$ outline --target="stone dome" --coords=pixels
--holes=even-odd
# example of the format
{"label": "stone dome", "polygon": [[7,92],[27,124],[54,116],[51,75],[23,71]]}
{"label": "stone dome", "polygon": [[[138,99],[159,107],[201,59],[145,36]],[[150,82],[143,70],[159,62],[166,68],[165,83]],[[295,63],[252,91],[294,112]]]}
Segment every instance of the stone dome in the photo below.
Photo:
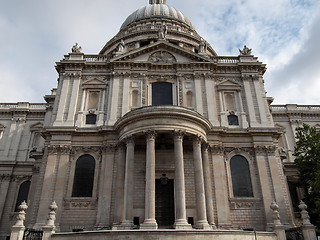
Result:
{"label": "stone dome", "polygon": [[165,1],[153,1],[151,0],[149,4],[140,8],[127,17],[125,21],[122,25],[120,29],[121,30],[123,29],[132,23],[147,19],[154,18],[163,18],[175,20],[183,23],[187,25],[194,30],[194,28],[192,24],[188,18],[182,13],[174,8],[165,4]]}

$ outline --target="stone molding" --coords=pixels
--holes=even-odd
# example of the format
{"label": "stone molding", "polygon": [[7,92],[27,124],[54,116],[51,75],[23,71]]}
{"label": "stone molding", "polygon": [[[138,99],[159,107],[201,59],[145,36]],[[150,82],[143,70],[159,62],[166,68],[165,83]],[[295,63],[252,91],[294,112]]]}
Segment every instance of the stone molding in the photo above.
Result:
{"label": "stone molding", "polygon": [[276,150],[276,146],[272,145],[274,146],[258,146],[254,147],[254,150],[257,155],[265,154],[270,155],[274,155]]}
{"label": "stone molding", "polygon": [[243,210],[247,209],[252,210],[256,210],[261,209],[261,199],[255,198],[231,198],[229,199],[230,207],[233,210]]}
{"label": "stone molding", "polygon": [[77,209],[78,210],[92,210],[96,209],[97,205],[97,199],[93,198],[86,198],[88,199],[82,198],[66,198],[64,199],[64,203],[63,205],[64,209],[69,210]]}

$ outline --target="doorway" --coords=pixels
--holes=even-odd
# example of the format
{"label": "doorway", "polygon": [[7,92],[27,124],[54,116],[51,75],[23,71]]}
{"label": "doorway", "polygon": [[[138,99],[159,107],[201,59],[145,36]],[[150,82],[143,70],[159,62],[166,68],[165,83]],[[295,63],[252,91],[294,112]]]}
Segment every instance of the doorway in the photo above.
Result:
{"label": "doorway", "polygon": [[156,219],[159,228],[173,228],[173,226],[175,219],[174,198],[174,181],[173,179],[169,179],[165,177],[160,178],[162,179],[156,179],[156,203]]}

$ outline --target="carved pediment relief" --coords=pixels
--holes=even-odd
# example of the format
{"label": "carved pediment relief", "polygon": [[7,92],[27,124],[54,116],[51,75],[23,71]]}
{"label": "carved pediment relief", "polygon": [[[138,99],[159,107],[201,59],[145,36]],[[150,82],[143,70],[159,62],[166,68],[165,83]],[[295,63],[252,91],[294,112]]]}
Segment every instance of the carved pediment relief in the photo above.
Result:
{"label": "carved pediment relief", "polygon": [[174,56],[170,53],[166,51],[158,51],[152,54],[151,54],[148,60],[149,61],[156,64],[171,64],[176,62],[176,60]]}
{"label": "carved pediment relief", "polygon": [[218,85],[217,84],[218,90],[222,91],[223,90],[227,90],[240,91],[241,87],[241,86],[237,81],[229,79],[224,79],[226,80],[222,80]]}
{"label": "carved pediment relief", "polygon": [[83,88],[106,88],[107,83],[105,81],[95,78],[91,79],[89,79],[83,82],[82,85]]}

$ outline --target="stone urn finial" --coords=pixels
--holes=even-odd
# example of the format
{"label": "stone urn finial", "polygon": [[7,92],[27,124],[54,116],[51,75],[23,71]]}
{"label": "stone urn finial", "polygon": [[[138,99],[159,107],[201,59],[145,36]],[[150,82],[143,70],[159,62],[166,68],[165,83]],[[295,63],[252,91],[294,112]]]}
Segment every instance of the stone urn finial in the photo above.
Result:
{"label": "stone urn finial", "polygon": [[299,206],[300,211],[301,209],[301,217],[303,221],[303,225],[311,225],[310,218],[308,212],[305,210],[308,208],[306,204],[301,200]]}
{"label": "stone urn finial", "polygon": [[49,209],[50,211],[48,215],[47,224],[46,226],[50,226],[55,227],[56,211],[58,208],[58,207],[55,201],[54,200],[51,204],[50,206],[49,204]]}
{"label": "stone urn finial", "polygon": [[25,201],[23,201],[19,207],[18,207],[20,211],[19,212],[17,217],[17,221],[15,225],[13,226],[24,226],[24,222],[26,213],[25,212],[28,208],[28,207]]}

